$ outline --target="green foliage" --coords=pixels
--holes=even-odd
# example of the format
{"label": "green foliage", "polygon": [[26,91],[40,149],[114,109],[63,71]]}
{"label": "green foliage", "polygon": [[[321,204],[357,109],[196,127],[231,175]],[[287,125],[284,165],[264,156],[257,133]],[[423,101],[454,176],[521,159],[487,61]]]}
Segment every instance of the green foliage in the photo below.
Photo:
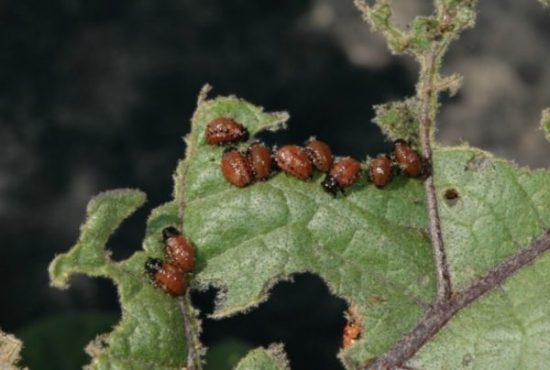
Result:
{"label": "green foliage", "polygon": [[374,121],[382,130],[385,135],[393,141],[399,139],[405,139],[418,147],[420,143],[419,140],[419,123],[417,118],[419,114],[419,101],[415,98],[410,98],[404,101],[391,102],[375,106],[376,115]]}
{"label": "green foliage", "polygon": [[266,349],[262,348],[254,350],[249,353],[240,361],[235,370],[256,370],[260,369],[265,370],[288,370],[289,368],[288,363],[282,345],[273,345]]}
{"label": "green foliage", "polygon": [[[64,287],[72,273],[111,278],[117,286],[123,311],[122,320],[110,335],[97,338],[87,349],[93,356],[92,369],[140,368],[173,369],[183,367],[185,360],[183,321],[175,300],[152,286],[142,271],[146,256],[163,256],[160,230],[169,225],[181,226],[196,247],[197,267],[191,282],[191,288],[219,287],[220,293],[212,316],[219,319],[249,310],[266,300],[271,286],[298,273],[309,272],[322,276],[332,293],[356,307],[362,323],[362,336],[355,345],[339,354],[348,369],[360,368],[379,357],[416,326],[436,297],[436,282],[422,179],[409,179],[399,175],[385,189],[377,189],[364,178],[336,198],[321,189],[322,176],[318,174],[306,183],[280,173],[267,180],[239,190],[224,180],[219,165],[224,148],[206,145],[204,135],[206,124],[216,117],[228,116],[248,127],[252,140],[259,131],[280,129],[289,116],[285,113],[271,113],[235,97],[206,98],[208,86],[201,93],[188,137],[186,157],[178,164],[175,176],[174,201],[155,209],[149,219],[142,250],[123,262],[112,261],[104,245],[120,223],[146,200],[142,193],[131,189],[104,193],[91,200],[79,241],[68,253],[58,256],[49,267],[53,285]],[[432,144],[435,182],[447,257],[454,290],[465,288],[526,246],[550,226],[550,172],[530,171],[491,157],[488,153],[469,147],[442,148]],[[452,363],[452,368],[537,368],[550,361],[546,348],[549,341],[550,314],[543,306],[550,297],[550,287],[537,281],[545,280],[550,260],[547,256],[528,266],[498,289],[461,311],[433,341],[424,347],[410,363],[416,367],[437,369]],[[391,25],[391,8],[387,0],[378,0],[371,6],[360,0],[355,2],[373,28],[384,33],[393,52],[413,54],[422,66],[416,97],[376,107],[376,121],[390,139],[406,138],[419,147],[421,123],[433,122],[438,108],[438,94],[443,91],[456,92],[461,82],[460,75],[439,76],[440,63],[447,46],[464,29],[472,26],[475,18],[474,0],[437,0],[434,15],[415,19],[410,30],[402,31]],[[237,365],[237,369],[288,369],[281,345],[252,351]],[[550,113],[546,111],[541,124],[549,133]],[[193,321],[193,331],[200,331],[200,323]],[[191,346],[200,353],[200,344]]]}
{"label": "green foliage", "polygon": [[546,171],[532,171],[521,169],[505,161],[494,159],[490,154],[470,148],[441,149],[435,159],[436,186],[439,190],[441,216],[443,232],[450,269],[451,277],[456,289],[464,288],[496,266],[515,254],[550,226],[550,173]]}
{"label": "green foliage", "polygon": [[220,342],[216,343],[209,347],[205,359],[206,363],[204,367],[205,370],[232,370],[237,364],[252,348],[250,345],[236,338],[232,338],[230,339],[226,339]]}
{"label": "green foliage", "polygon": [[[321,189],[319,174],[311,182],[302,182],[281,173],[267,181],[242,189],[233,187],[225,181],[218,166],[223,149],[206,145],[203,136],[205,126],[213,117],[228,114],[236,117],[254,133],[281,123],[280,114],[267,114],[237,98],[218,98],[201,102],[193,119],[193,131],[188,139],[192,153],[178,168],[176,185],[185,208],[185,232],[197,246],[198,266],[192,285],[205,287],[213,285],[222,289],[213,317],[221,318],[250,309],[265,300],[270,286],[297,273],[310,271],[324,278],[333,293],[356,305],[364,321],[362,340],[341,356],[348,367],[353,368],[383,353],[422,318],[425,305],[433,303],[435,290],[431,249],[426,230],[427,224],[421,180],[398,177],[385,189],[377,189],[363,179],[343,196],[334,198]],[[530,172],[491,158],[488,154],[472,148],[438,149],[435,153],[436,183],[440,191],[442,225],[447,244],[452,277],[458,287],[466,285],[496,266],[542,232],[550,219],[550,175],[544,171]],[[144,200],[141,193],[128,190],[103,194],[91,201],[80,241],[69,253],[56,258],[51,267],[53,282],[62,286],[71,273],[78,272],[111,277],[118,286],[125,315],[94,362],[95,367],[149,363],[162,364],[169,368],[180,365],[184,357],[181,319],[173,299],[153,288],[143,276],[144,252],[138,252],[126,261],[114,263],[103,248],[108,234]],[[155,210],[149,220],[144,247],[149,254],[161,256],[160,232],[163,227],[179,223],[175,203],[170,203]],[[458,196],[451,203],[445,193],[452,188]]]}
{"label": "green foliage", "polygon": [[445,48],[450,42],[458,37],[459,33],[465,29],[473,27],[476,17],[475,0],[436,0],[436,13],[430,17],[420,16],[415,18],[409,31],[400,30],[391,23],[392,12],[389,0],[376,0],[372,6],[368,4],[366,0],[355,0],[355,5],[363,14],[364,18],[371,26],[373,30],[383,33],[387,40],[390,50],[396,54],[408,54],[418,57],[436,46]]}
{"label": "green foliage", "polygon": [[550,343],[550,307],[548,303],[550,296],[550,255],[546,254],[537,260],[533,265],[523,269],[488,295],[473,304],[460,313],[408,363],[412,367],[426,370],[453,369],[514,369],[531,370],[547,368],[550,358],[548,350]]}
{"label": "green foliage", "polygon": [[81,228],[81,233],[78,243],[67,253],[56,257],[49,267],[50,277],[53,285],[61,288],[65,288],[70,275],[76,272],[84,272],[92,276],[105,276],[113,270],[113,264],[109,257],[109,252],[104,248],[111,235],[125,219],[145,202],[145,194],[138,190],[124,190],[110,191],[100,194],[90,201],[87,208],[87,221]]}
{"label": "green foliage", "polygon": [[[125,261],[117,262],[111,260],[105,246],[108,236],[114,232],[121,222],[143,204],[145,197],[143,193],[135,190],[119,190],[102,193],[90,201],[87,212],[87,219],[81,230],[81,236],[77,244],[67,253],[57,256],[50,266],[50,277],[54,286],[65,287],[70,276],[75,273],[84,273],[91,276],[101,276],[109,278],[116,284],[122,309],[122,320],[110,335],[97,337],[87,348],[87,352],[93,356],[92,369],[121,369],[153,367],[157,369],[179,369],[183,366],[185,358],[185,344],[183,336],[183,320],[175,300],[152,286],[145,275],[143,269],[146,253],[138,252]],[[179,223],[174,203],[169,203],[154,210],[148,221],[144,245],[144,249],[152,255],[162,255],[160,232],[164,227]]]}
{"label": "green foliage", "polygon": [[[194,131],[190,139],[198,142],[186,168],[186,176],[178,172],[178,178],[185,179],[185,212],[185,233],[197,244],[199,260],[195,284],[220,287],[223,292],[212,316],[222,318],[249,309],[266,300],[269,288],[278,281],[289,278],[293,274],[308,271],[313,272],[324,278],[333,293],[357,305],[365,316],[369,316],[364,330],[372,334],[363,348],[364,356],[374,355],[385,349],[414,324],[422,314],[422,304],[433,300],[434,282],[430,244],[425,232],[426,220],[421,181],[398,178],[384,189],[378,189],[364,179],[349,190],[347,195],[334,198],[321,188],[322,177],[318,175],[310,182],[302,182],[281,173],[267,181],[242,189],[236,188],[226,182],[221,173],[219,163],[223,149],[209,146],[203,142],[202,137],[206,124],[220,112],[227,112],[226,106],[248,110],[248,104],[228,97],[203,102],[198,108],[193,120]],[[270,122],[271,116],[265,114],[263,126]],[[241,120],[247,127],[249,122]]]}

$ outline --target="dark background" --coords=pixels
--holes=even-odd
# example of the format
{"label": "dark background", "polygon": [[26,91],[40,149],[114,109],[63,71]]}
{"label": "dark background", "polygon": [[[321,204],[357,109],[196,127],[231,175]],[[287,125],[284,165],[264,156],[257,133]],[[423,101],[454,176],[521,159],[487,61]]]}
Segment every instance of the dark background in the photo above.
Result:
{"label": "dark background", "polygon": [[[67,250],[76,240],[87,202],[97,192],[120,187],[140,188],[148,194],[148,204],[121,227],[112,240],[115,259],[125,258],[139,248],[148,211],[171,198],[173,169],[185,150],[181,137],[186,134],[200,88],[207,82],[215,86],[212,95],[236,94],[270,111],[287,110],[291,115],[288,131],[267,137],[270,142],[300,142],[314,134],[330,143],[336,153],[363,158],[389,148],[372,120],[372,105],[413,94],[416,66],[407,58],[391,57],[379,36],[371,34],[350,0],[273,1],[217,0],[135,0],[129,1],[15,0],[0,2],[0,280],[0,328],[21,336],[26,343],[23,362],[33,369],[75,369],[88,361],[81,347],[97,334],[106,331],[117,321],[119,310],[114,286],[108,280],[76,277],[66,292],[48,287],[47,266],[54,255]],[[524,165],[547,167],[550,151],[536,127],[540,110],[550,104],[550,21],[550,14],[533,1],[520,4],[511,1],[483,2],[477,31],[468,31],[451,50],[445,70],[465,75],[465,88],[441,111],[439,136],[443,142],[455,144],[464,140]],[[223,369],[222,362],[230,363],[252,347],[283,341],[293,369],[341,369],[335,355],[339,348],[346,304],[331,295],[321,280],[313,275],[298,275],[293,283],[285,282],[274,287],[269,301],[250,313],[221,321],[206,320],[202,337],[212,354],[210,369]],[[405,26],[414,14],[431,12],[427,1],[408,1],[401,5],[395,19]],[[207,313],[212,312],[213,291],[193,294],[193,300]]]}

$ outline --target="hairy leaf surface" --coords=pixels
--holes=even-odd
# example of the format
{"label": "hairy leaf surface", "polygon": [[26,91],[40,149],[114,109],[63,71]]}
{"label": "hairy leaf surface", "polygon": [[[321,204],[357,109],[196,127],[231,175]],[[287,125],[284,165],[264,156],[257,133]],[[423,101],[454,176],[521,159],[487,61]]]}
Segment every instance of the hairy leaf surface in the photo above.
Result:
{"label": "hairy leaf surface", "polygon": [[[90,368],[97,369],[181,369],[185,359],[185,348],[182,317],[175,300],[152,286],[143,269],[146,253],[138,252],[125,261],[117,262],[111,260],[105,246],[108,238],[126,217],[135,211],[145,200],[144,194],[135,190],[118,190],[103,193],[91,200],[88,207],[86,223],[82,226],[80,241],[67,253],[57,256],[50,266],[50,275],[53,285],[64,288],[73,273],[82,273],[92,276],[100,276],[110,278],[116,284],[122,309],[122,320],[110,335],[100,336],[87,346],[87,351],[93,358]],[[169,225],[178,225],[176,207],[170,203],[155,209],[148,221],[144,247],[149,254],[158,256],[162,255],[161,236],[161,229]]]}
{"label": "hairy leaf surface", "polygon": [[288,361],[284,354],[282,346],[278,345],[273,345],[266,349],[259,348],[249,352],[238,364],[234,370],[256,370],[260,369],[265,370],[289,370]]}
{"label": "hairy leaf surface", "polygon": [[[97,340],[88,348],[94,356],[93,368],[143,368],[149,366],[170,369],[183,366],[185,355],[182,320],[174,299],[153,287],[143,273],[143,263],[147,255],[162,257],[161,229],[170,225],[181,226],[197,248],[197,267],[191,283],[192,288],[218,287],[220,291],[213,317],[222,318],[251,309],[267,299],[272,285],[297,273],[310,272],[320,275],[334,294],[356,306],[363,321],[362,339],[340,356],[349,369],[362,365],[388,350],[396,341],[416,325],[435,298],[435,281],[431,246],[428,235],[422,180],[397,176],[385,189],[378,189],[364,179],[335,198],[321,189],[322,176],[318,174],[305,183],[279,172],[267,180],[239,190],[226,182],[220,170],[220,161],[224,148],[206,145],[204,138],[205,127],[214,117],[229,116],[245,125],[253,136],[264,129],[274,130],[283,125],[288,116],[284,113],[268,113],[240,99],[229,97],[206,100],[203,96],[193,118],[192,131],[187,138],[187,157],[179,163],[175,178],[175,201],[157,208],[148,220],[143,252],[138,252],[127,260],[118,263],[111,260],[105,246],[108,237],[125,218],[144,202],[143,194],[133,191],[107,192],[92,200],[80,240],[70,252],[56,258],[50,268],[53,284],[63,287],[71,274],[78,272],[111,278],[117,285],[123,309],[123,319],[111,335]],[[550,225],[550,176],[548,172],[519,169],[473,147],[437,148],[434,153],[436,182],[448,258],[455,289],[465,287],[523,248]],[[519,326],[495,325],[503,336],[510,338],[529,322],[515,319],[519,312],[504,305],[503,292],[496,291],[460,313],[448,326],[482,338],[487,337],[489,311],[495,310],[502,323],[515,321]],[[550,289],[521,276],[543,276],[542,259],[505,284],[508,300],[538,305],[550,296]],[[422,368],[431,361],[446,358],[445,349],[453,346],[426,346],[415,362]],[[458,362],[468,354],[479,364],[489,363],[497,351],[476,351],[466,347],[452,359]],[[269,350],[259,349],[248,355],[238,366],[244,370],[261,360],[269,368]],[[548,325],[546,311],[532,311],[532,320]],[[504,350],[507,341],[496,341],[493,347]],[[238,148],[245,149],[249,143],[241,143]],[[547,330],[539,335],[548,340]]]}

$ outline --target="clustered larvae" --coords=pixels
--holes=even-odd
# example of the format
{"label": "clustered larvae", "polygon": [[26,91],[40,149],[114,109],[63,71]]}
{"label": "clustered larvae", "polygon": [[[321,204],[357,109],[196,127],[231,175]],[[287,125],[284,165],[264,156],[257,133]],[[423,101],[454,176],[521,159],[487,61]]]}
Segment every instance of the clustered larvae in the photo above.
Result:
{"label": "clustered larvae", "polygon": [[[281,170],[288,175],[303,181],[311,179],[315,169],[327,174],[321,185],[323,189],[334,196],[357,183],[364,175],[364,171],[360,162],[350,157],[343,157],[335,161],[330,146],[326,143],[315,138],[310,138],[303,146],[289,145],[271,149],[259,142],[253,143],[244,153],[233,147],[226,148],[221,161],[221,169],[226,181],[237,187],[245,187],[257,181],[265,181],[270,177],[273,171],[273,162]],[[422,175],[423,163],[420,155],[405,140],[395,140],[394,149],[390,156],[382,154],[368,161],[367,177],[377,188],[382,188],[390,182],[396,172],[400,172],[409,177],[417,177]],[[207,143],[211,145],[231,144],[248,139],[249,135],[246,127],[230,118],[220,117],[213,120],[207,125],[205,135]]]}
{"label": "clustered larvae", "polygon": [[280,169],[287,174],[302,180],[307,180],[311,178],[313,174],[313,163],[312,161],[306,152],[302,147],[295,145],[285,145],[275,151],[275,161]]}
{"label": "clustered larvae", "polygon": [[250,184],[254,179],[254,175],[251,164],[246,155],[234,148],[227,148],[222,156],[221,165],[222,172],[227,181],[238,187],[244,187]]}
{"label": "clustered larvae", "polygon": [[145,263],[145,270],[149,275],[155,285],[170,295],[175,297],[184,295],[188,287],[187,275],[193,271],[195,266],[195,255],[194,248],[191,242],[187,239],[174,227],[167,227],[162,232],[162,236],[165,247],[165,254],[168,260],[164,261],[158,258],[148,258]]}

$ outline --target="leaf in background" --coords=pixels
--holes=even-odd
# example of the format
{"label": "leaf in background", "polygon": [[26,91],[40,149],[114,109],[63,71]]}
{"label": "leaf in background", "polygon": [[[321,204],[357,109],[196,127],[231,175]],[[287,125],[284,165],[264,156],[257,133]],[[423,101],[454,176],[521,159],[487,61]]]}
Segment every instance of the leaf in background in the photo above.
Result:
{"label": "leaf in background", "polygon": [[47,369],[70,370],[81,368],[89,360],[84,351],[86,345],[95,335],[108,330],[118,322],[118,315],[102,313],[84,313],[80,314],[70,313],[38,320],[23,328],[18,334],[25,344],[22,352],[23,362],[33,370]]}
{"label": "leaf in background", "polygon": [[286,358],[283,347],[282,345],[272,345],[268,348],[259,348],[250,352],[240,361],[235,370],[289,370],[288,360]]}
{"label": "leaf in background", "polygon": [[22,347],[21,341],[12,335],[4,333],[0,329],[0,369],[5,370],[15,370],[19,369],[18,364],[20,360],[20,354]]}
{"label": "leaf in background", "polygon": [[[143,271],[144,262],[147,257],[145,252],[137,252],[129,258],[121,262],[114,262],[109,257],[109,252],[104,249],[108,238],[125,218],[135,211],[145,200],[144,194],[135,190],[117,190],[103,193],[91,200],[88,207],[87,219],[81,230],[81,236],[78,243],[68,252],[57,256],[50,266],[50,275],[53,286],[65,287],[71,274],[76,273],[84,273],[91,276],[102,276],[112,279],[116,284],[122,309],[122,320],[109,335],[98,336],[87,348],[87,352],[93,357],[90,367],[96,369],[128,369],[132,368],[181,369],[185,361],[185,345],[183,333],[183,320],[175,300],[150,284]],[[166,226],[179,224],[176,208],[172,202],[154,209],[148,221],[143,247],[151,255],[162,255],[161,230]]]}
{"label": "leaf in background", "polygon": [[206,363],[204,367],[205,370],[229,370],[234,369],[238,362],[242,358],[252,349],[251,345],[237,338],[230,338],[228,334],[228,338],[213,344],[209,347],[205,359]]}

